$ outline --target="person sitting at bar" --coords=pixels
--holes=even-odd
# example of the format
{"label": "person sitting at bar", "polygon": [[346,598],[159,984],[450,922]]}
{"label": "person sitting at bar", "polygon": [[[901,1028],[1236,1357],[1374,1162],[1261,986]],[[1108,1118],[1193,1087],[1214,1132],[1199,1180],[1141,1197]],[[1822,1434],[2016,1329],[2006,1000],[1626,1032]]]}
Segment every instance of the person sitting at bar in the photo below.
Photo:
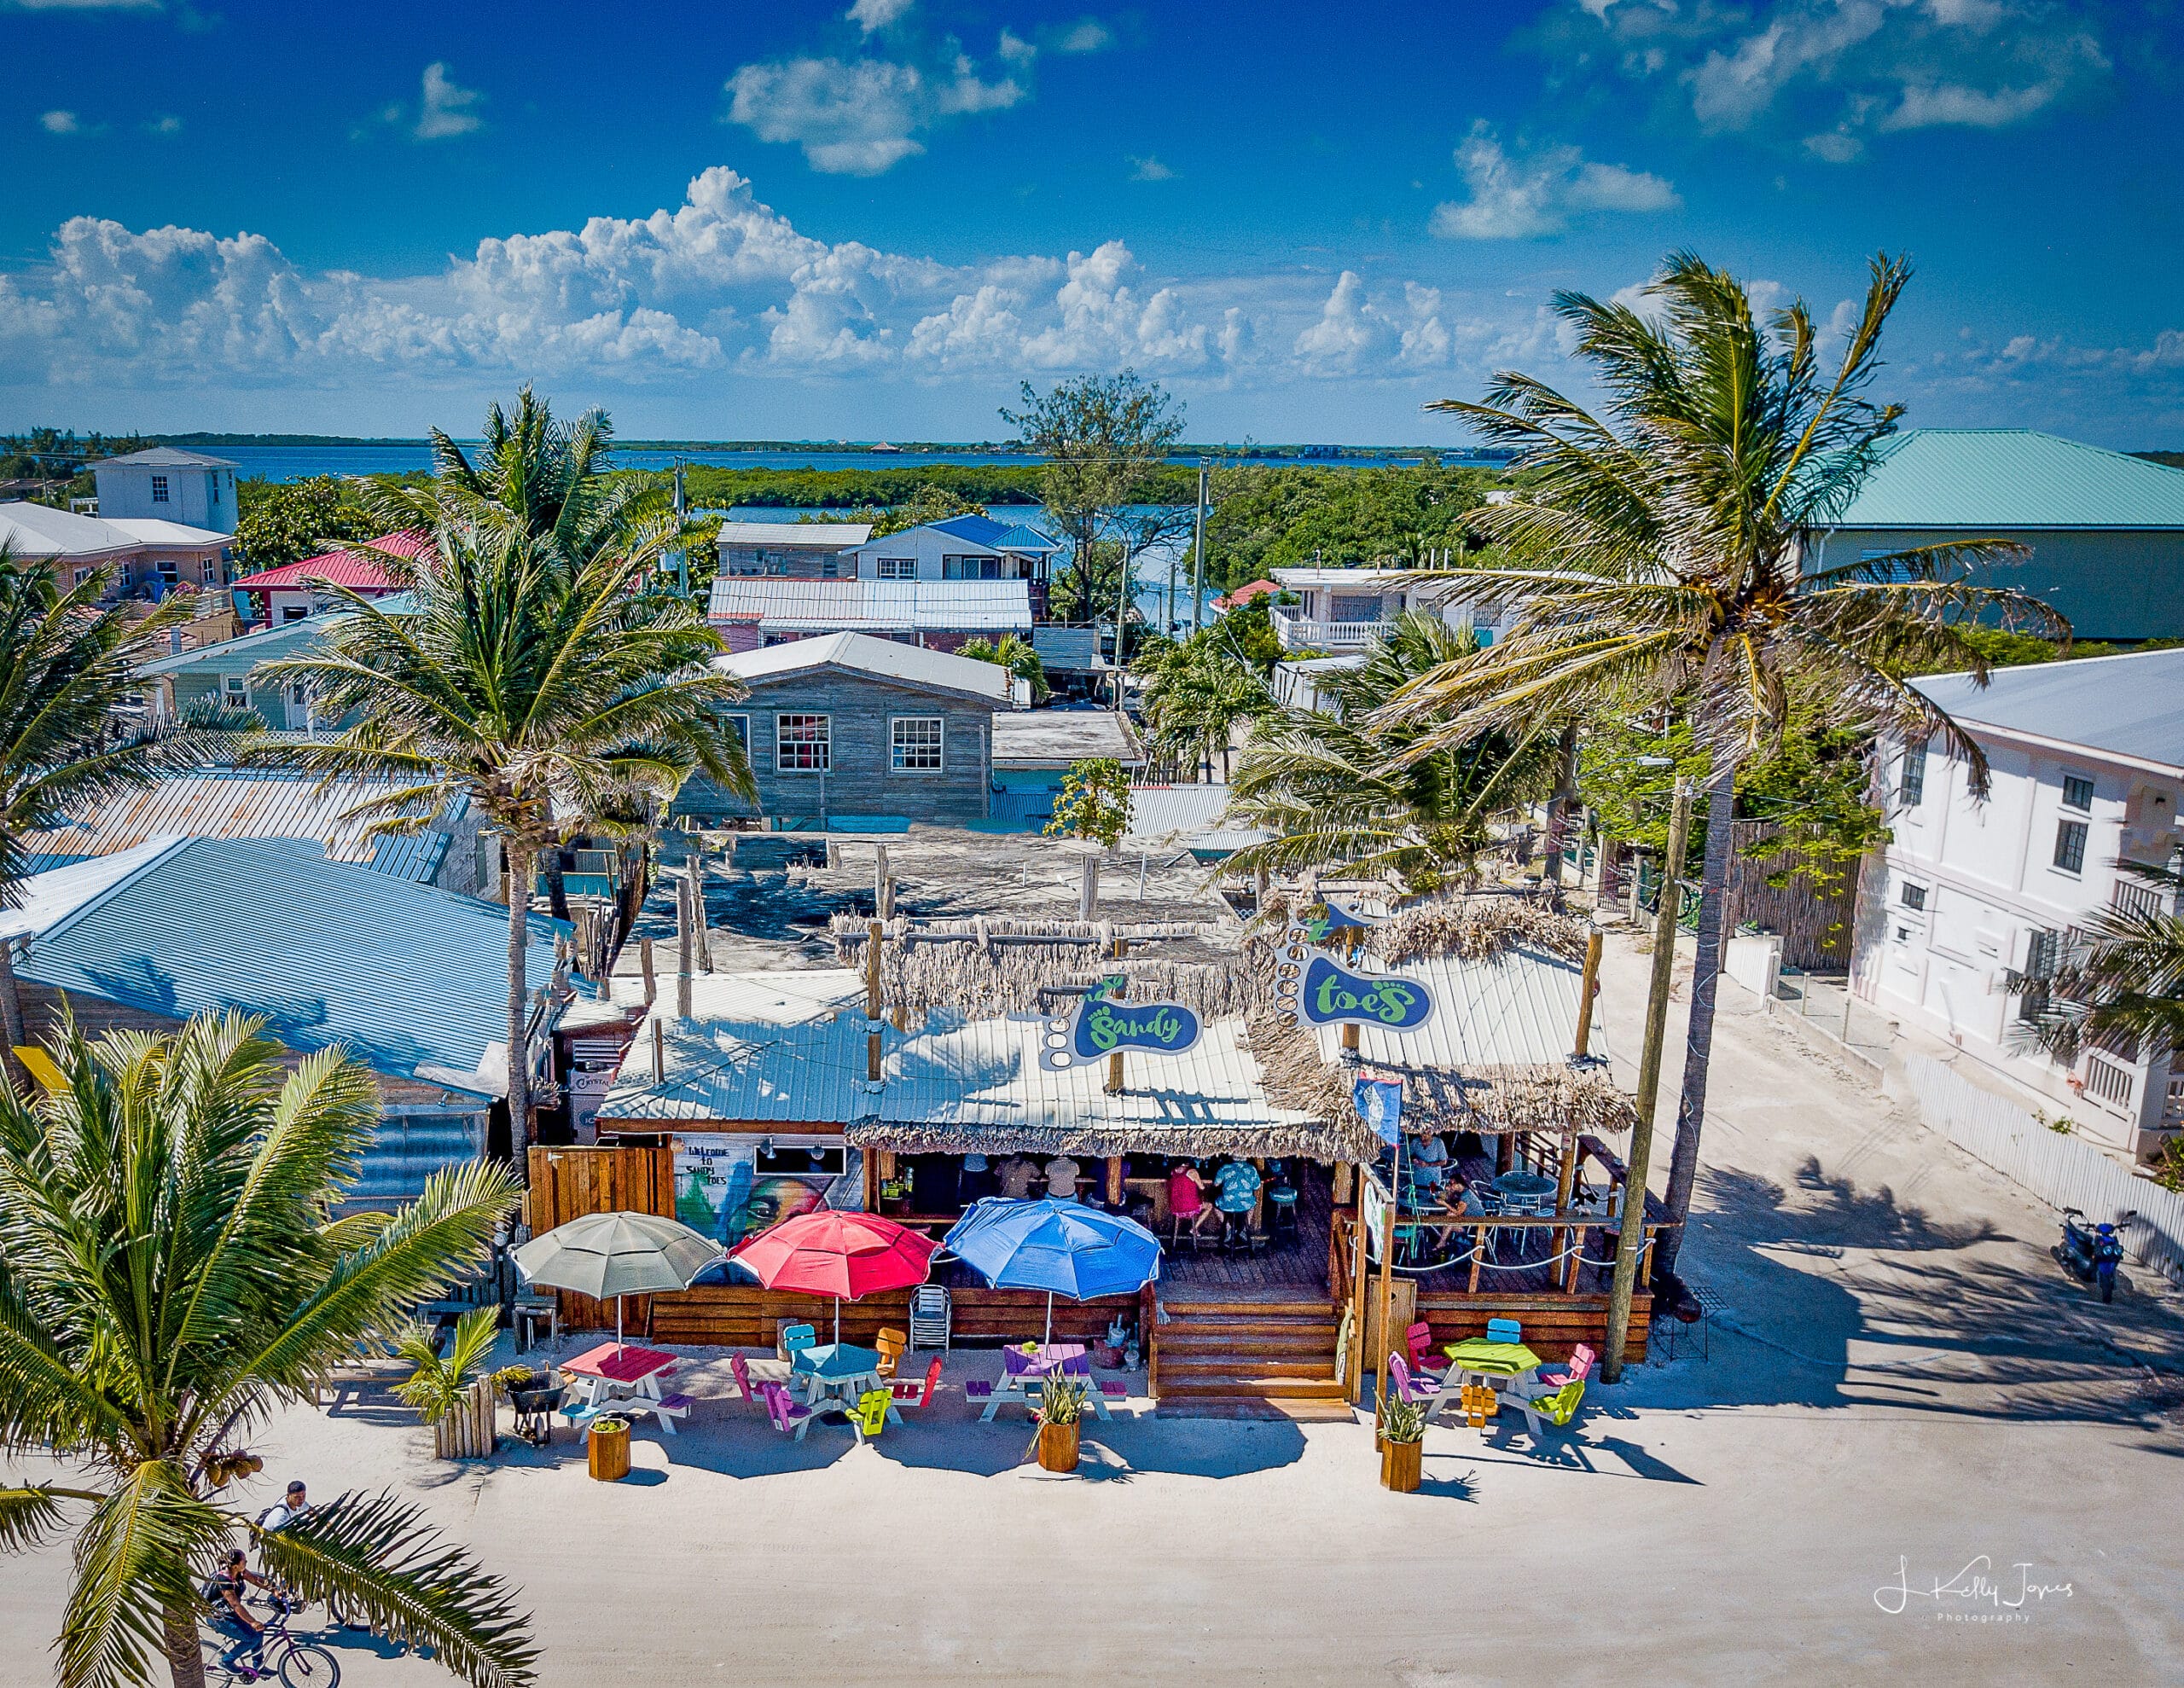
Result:
{"label": "person sitting at bar", "polygon": [[1182,1159],[1176,1163],[1168,1175],[1168,1200],[1170,1214],[1178,1223],[1187,1222],[1193,1233],[1200,1233],[1216,1212],[1204,1199],[1204,1187],[1195,1163]]}
{"label": "person sitting at bar", "polygon": [[1066,1156],[1059,1155],[1046,1162],[1043,1170],[1049,1196],[1056,1199],[1074,1200],[1077,1198],[1077,1181],[1081,1170],[1079,1163]]}
{"label": "person sitting at bar", "polygon": [[1231,1159],[1217,1169],[1215,1175],[1215,1203],[1232,1238],[1245,1233],[1261,1186],[1260,1175],[1247,1160]]}
{"label": "person sitting at bar", "polygon": [[999,1170],[1000,1192],[1008,1198],[1019,1200],[1028,1198],[1033,1182],[1040,1176],[1037,1163],[1028,1156],[1014,1155],[1004,1161]]}
{"label": "person sitting at bar", "polygon": [[1418,1182],[1436,1192],[1445,1184],[1451,1157],[1444,1140],[1439,1133],[1426,1133],[1417,1137],[1410,1146],[1409,1161]]}

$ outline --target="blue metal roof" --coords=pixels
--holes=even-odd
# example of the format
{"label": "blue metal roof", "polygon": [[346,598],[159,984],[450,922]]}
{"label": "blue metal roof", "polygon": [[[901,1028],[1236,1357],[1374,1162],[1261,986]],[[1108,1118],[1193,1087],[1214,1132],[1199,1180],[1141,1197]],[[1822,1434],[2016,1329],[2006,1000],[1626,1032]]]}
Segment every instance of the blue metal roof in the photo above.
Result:
{"label": "blue metal roof", "polygon": [[996,542],[1010,529],[1007,525],[979,514],[965,514],[927,524],[932,530],[996,549]]}
{"label": "blue metal roof", "polygon": [[2117,452],[2026,429],[1923,429],[1903,432],[1885,445],[1885,455],[1833,525],[1857,529],[1976,529],[1986,533],[2036,528],[2184,528],[2184,472]]}
{"label": "blue metal roof", "polygon": [[[32,937],[20,973],[51,987],[172,1017],[229,1008],[265,1016],[269,1032],[293,1050],[310,1050],[340,1042],[375,1070],[406,1077],[425,1064],[474,1072],[490,1044],[507,1040],[507,913],[501,906],[326,859],[317,844],[293,839],[227,840],[195,838],[158,855],[125,880]],[[533,915],[526,983],[534,990],[551,978],[555,922]]]}

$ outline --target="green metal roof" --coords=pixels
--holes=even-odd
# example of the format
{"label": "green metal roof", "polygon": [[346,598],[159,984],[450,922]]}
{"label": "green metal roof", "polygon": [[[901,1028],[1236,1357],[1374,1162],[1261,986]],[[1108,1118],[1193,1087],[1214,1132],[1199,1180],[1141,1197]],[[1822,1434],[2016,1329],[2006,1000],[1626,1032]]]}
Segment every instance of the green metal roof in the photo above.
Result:
{"label": "green metal roof", "polygon": [[1886,444],[1885,456],[1834,525],[1838,529],[1976,529],[1987,532],[2041,528],[2184,528],[2184,471],[2033,430],[1908,430]]}

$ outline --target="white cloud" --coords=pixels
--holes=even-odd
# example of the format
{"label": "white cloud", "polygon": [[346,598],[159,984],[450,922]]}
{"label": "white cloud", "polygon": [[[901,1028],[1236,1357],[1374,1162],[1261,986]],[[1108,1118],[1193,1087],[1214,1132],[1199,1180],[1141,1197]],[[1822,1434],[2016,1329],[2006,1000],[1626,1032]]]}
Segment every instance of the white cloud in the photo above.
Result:
{"label": "white cloud", "polygon": [[926,149],[916,136],[953,118],[1010,107],[1026,96],[1026,89],[1012,75],[985,81],[969,57],[959,55],[947,68],[932,76],[914,65],[883,61],[806,57],[741,67],[725,84],[732,100],[728,120],[748,127],[763,142],[799,144],[812,167],[825,173],[874,176]]}
{"label": "white cloud", "polygon": [[847,20],[857,24],[867,37],[898,21],[912,9],[915,0],[857,0],[845,15]]}
{"label": "white cloud", "polygon": [[1176,172],[1155,155],[1128,155],[1128,161],[1131,165],[1130,180],[1144,182],[1155,182],[1172,179]]}
{"label": "white cloud", "polygon": [[176,115],[166,114],[148,121],[144,126],[148,133],[163,136],[172,136],[182,132],[184,126],[183,120]]}
{"label": "white cloud", "polygon": [[44,112],[38,119],[40,125],[48,133],[58,136],[70,136],[84,132],[84,127],[77,113],[70,110],[56,109]]}
{"label": "white cloud", "polygon": [[162,9],[163,0],[7,0],[6,5],[0,9],[19,9],[27,11],[102,10],[136,10],[155,11]]}
{"label": "white cloud", "polygon": [[1945,125],[1997,128],[2025,121],[2078,94],[2111,70],[2095,0],[1755,0],[1746,6],[1667,0],[1569,0],[1547,23],[1542,36],[1574,78],[1606,69],[1658,90],[1664,102],[1681,105],[1704,132],[1778,132],[1822,162],[1846,163],[1863,155],[1867,134]]}
{"label": "white cloud", "polygon": [[419,117],[411,132],[420,141],[448,138],[475,131],[483,126],[483,119],[473,109],[485,97],[476,90],[462,88],[453,81],[445,61],[434,61],[423,70]]}
{"label": "white cloud", "polygon": [[1113,31],[1098,19],[1088,16],[1072,25],[1055,31],[1047,36],[1046,44],[1051,51],[1066,55],[1091,54],[1104,50],[1114,44]]}
{"label": "white cloud", "polygon": [[1481,119],[1455,150],[1455,161],[1469,192],[1467,200],[1443,202],[1432,212],[1432,231],[1446,238],[1480,240],[1536,239],[1565,229],[1571,214],[1589,212],[1642,214],[1676,209],[1682,203],[1671,183],[1661,177],[1619,165],[1588,160],[1576,146],[1556,146],[1513,154],[1504,148],[1492,125]]}

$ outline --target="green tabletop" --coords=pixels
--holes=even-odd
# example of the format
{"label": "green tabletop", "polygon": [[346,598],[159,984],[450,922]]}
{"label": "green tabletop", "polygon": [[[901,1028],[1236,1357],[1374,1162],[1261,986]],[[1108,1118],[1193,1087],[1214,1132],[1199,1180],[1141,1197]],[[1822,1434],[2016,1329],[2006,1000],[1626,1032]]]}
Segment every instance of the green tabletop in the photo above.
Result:
{"label": "green tabletop", "polygon": [[1448,1344],[1445,1350],[1455,1367],[1466,1372],[1514,1377],[1541,1366],[1541,1359],[1523,1343],[1500,1343],[1480,1337]]}

